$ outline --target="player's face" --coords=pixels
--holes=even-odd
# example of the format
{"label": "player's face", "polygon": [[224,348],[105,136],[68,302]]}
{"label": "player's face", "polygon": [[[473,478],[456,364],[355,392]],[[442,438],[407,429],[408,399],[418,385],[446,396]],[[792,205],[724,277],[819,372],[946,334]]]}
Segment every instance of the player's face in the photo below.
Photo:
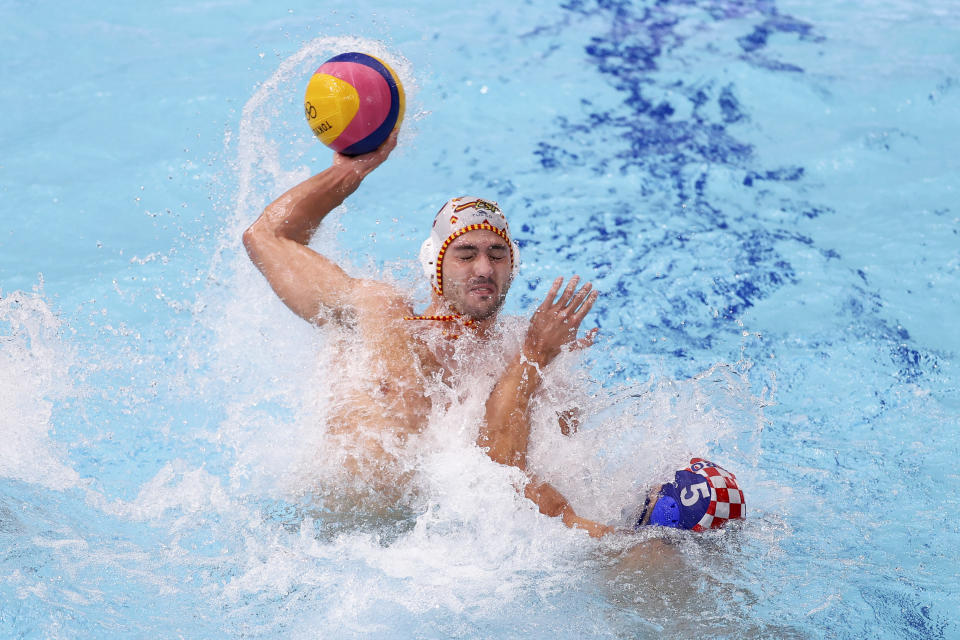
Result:
{"label": "player's face", "polygon": [[495,315],[502,305],[510,285],[512,269],[508,242],[492,231],[482,229],[469,232],[456,239],[448,248],[443,259],[443,296],[455,311],[478,321]]}
{"label": "player's face", "polygon": [[651,516],[655,506],[659,499],[664,486],[663,484],[652,487],[648,495],[642,511],[642,516],[636,526],[644,526],[649,524]]}

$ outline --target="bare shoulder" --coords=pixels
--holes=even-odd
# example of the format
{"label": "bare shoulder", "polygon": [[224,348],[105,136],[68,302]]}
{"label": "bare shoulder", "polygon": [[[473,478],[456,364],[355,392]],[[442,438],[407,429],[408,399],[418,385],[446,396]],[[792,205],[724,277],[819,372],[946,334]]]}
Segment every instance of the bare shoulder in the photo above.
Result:
{"label": "bare shoulder", "polygon": [[358,332],[366,346],[382,366],[400,376],[416,369],[411,358],[429,359],[425,353],[421,353],[420,344],[415,338],[416,324],[405,320],[415,315],[413,303],[408,294],[387,283],[369,280],[357,280],[353,299],[351,325]]}
{"label": "bare shoulder", "polygon": [[405,317],[413,314],[413,304],[408,294],[387,282],[365,279],[355,279],[354,283],[352,300],[356,310],[363,318],[377,323],[388,324],[394,320],[400,320]]}

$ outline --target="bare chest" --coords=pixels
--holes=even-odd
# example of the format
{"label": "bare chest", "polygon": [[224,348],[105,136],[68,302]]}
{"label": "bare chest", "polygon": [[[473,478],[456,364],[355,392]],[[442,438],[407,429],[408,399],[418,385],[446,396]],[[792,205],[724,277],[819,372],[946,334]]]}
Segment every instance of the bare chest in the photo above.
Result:
{"label": "bare chest", "polygon": [[366,335],[353,336],[340,340],[330,364],[328,374],[334,410],[334,428],[338,431],[390,432],[400,434],[416,433],[423,429],[430,413],[431,403],[428,386],[443,375],[443,368],[434,354],[426,346],[406,332],[396,329],[381,329]]}

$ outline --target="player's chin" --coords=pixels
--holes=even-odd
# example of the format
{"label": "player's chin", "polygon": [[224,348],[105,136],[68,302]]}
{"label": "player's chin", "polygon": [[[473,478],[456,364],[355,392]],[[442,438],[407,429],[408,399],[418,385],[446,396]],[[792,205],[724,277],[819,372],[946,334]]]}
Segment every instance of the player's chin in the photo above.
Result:
{"label": "player's chin", "polygon": [[475,321],[480,321],[485,320],[495,315],[498,309],[493,308],[489,309],[483,308],[471,308],[466,310],[465,315]]}
{"label": "player's chin", "polygon": [[500,302],[496,297],[490,296],[490,298],[467,305],[464,311],[464,314],[475,320],[484,320],[496,315],[500,308]]}

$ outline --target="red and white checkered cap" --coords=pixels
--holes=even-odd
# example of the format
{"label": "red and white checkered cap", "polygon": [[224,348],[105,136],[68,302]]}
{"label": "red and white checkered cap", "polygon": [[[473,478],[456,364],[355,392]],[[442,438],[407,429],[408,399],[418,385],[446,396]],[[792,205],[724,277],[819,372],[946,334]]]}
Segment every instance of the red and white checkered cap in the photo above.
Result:
{"label": "red and white checkered cap", "polygon": [[706,511],[698,523],[691,528],[695,531],[702,531],[713,528],[720,528],[729,520],[745,518],[746,513],[744,496],[737,484],[734,474],[713,463],[701,458],[692,458],[689,465],[685,470],[705,477],[710,488],[710,501]]}

